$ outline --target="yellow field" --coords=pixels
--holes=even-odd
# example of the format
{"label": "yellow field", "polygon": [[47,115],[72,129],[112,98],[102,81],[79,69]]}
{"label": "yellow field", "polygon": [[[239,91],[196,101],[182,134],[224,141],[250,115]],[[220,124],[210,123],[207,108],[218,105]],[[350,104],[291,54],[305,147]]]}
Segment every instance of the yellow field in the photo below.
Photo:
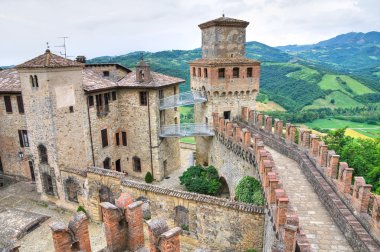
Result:
{"label": "yellow field", "polygon": [[272,101],[270,101],[266,103],[256,102],[256,110],[261,111],[285,111],[285,109],[283,107],[276,103]]}
{"label": "yellow field", "polygon": [[347,128],[345,132],[345,135],[348,136],[355,138],[369,139],[373,139],[369,137],[354,130],[349,128]]}

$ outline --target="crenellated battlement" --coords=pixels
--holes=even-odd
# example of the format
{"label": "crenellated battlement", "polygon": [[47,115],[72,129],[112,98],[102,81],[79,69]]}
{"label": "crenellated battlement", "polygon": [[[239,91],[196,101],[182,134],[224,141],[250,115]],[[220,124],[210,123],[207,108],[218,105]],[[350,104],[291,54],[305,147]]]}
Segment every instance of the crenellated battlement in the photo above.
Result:
{"label": "crenellated battlement", "polygon": [[[286,196],[286,192],[281,187],[281,182],[276,173],[276,167],[269,153],[264,149],[264,143],[275,149],[299,163],[305,174],[334,220],[342,230],[351,246],[357,250],[364,251],[378,251],[380,242],[380,197],[370,192],[372,186],[367,184],[363,177],[352,177],[354,169],[344,162],[339,162],[339,157],[334,150],[329,150],[327,145],[308,129],[299,128],[291,123],[286,123],[284,128],[284,122],[278,119],[274,119],[259,112],[242,107],[240,120],[234,121],[225,120],[217,114],[213,114],[215,132],[218,138],[231,140],[233,145],[239,146],[254,156],[256,164],[259,169],[260,177],[269,209],[272,214],[276,232],[279,236],[280,245],[275,244],[274,248],[285,248],[285,252],[293,250],[286,250],[291,247],[290,238],[294,239],[295,244],[301,248],[301,244],[304,249],[311,249],[307,245],[307,239],[303,237],[298,222],[292,221],[293,225],[288,224],[288,219],[297,216],[296,212],[292,210],[291,203]],[[242,132],[246,133],[248,137],[242,137]],[[354,185],[351,184],[354,178]]]}

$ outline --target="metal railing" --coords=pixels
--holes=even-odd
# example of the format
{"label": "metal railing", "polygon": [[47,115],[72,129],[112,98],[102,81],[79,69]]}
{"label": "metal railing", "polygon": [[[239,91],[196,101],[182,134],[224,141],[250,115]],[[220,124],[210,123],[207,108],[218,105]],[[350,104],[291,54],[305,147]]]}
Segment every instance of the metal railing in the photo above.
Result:
{"label": "metal railing", "polygon": [[188,105],[196,104],[197,103],[202,103],[207,101],[207,97],[205,93],[206,92],[194,91],[190,91],[182,93],[181,93],[161,99],[160,100],[160,110]]}
{"label": "metal railing", "polygon": [[214,136],[214,132],[212,126],[210,126],[206,124],[200,124],[184,123],[186,124],[181,124],[167,125],[161,126],[160,133],[160,137],[177,137],[196,136]]}

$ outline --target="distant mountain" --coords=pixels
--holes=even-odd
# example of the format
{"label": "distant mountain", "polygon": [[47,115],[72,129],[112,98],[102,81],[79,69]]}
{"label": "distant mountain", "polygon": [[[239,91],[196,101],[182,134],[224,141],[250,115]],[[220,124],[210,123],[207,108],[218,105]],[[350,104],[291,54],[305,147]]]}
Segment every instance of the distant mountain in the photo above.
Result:
{"label": "distant mountain", "polygon": [[[259,99],[266,102],[273,101],[289,111],[299,111],[303,109],[312,109],[327,108],[336,109],[341,108],[362,107],[371,104],[377,104],[380,100],[380,86],[375,78],[371,79],[367,75],[377,75],[380,80],[380,70],[369,66],[366,71],[358,72],[348,67],[347,58],[340,62],[339,57],[344,58],[338,52],[345,51],[344,57],[350,55],[354,57],[350,62],[360,61],[360,58],[368,58],[368,48],[376,47],[376,33],[365,36],[343,35],[314,45],[298,46],[291,46],[275,48],[254,41],[246,43],[246,57],[262,61]],[[159,72],[185,79],[186,83],[180,87],[182,92],[190,90],[189,79],[189,67],[188,62],[201,57],[201,49],[197,48],[192,50],[172,50],[156,52],[134,52],[114,57],[104,56],[88,60],[89,63],[118,63],[133,69],[143,54],[145,60],[149,62],[153,70]],[[376,51],[372,49],[373,55],[377,55]],[[358,50],[356,54],[352,50]]]}

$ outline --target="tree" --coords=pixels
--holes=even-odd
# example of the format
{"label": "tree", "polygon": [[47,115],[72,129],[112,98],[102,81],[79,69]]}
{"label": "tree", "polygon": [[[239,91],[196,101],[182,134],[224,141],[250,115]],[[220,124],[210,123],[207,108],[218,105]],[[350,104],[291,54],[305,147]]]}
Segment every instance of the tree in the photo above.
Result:
{"label": "tree", "polygon": [[239,182],[235,189],[235,193],[237,201],[259,205],[263,205],[264,203],[264,199],[262,191],[260,182],[254,178],[249,176],[244,176]]}
{"label": "tree", "polygon": [[179,178],[180,180],[180,184],[185,186],[188,191],[193,192],[204,194],[213,195],[217,195],[221,186],[218,173],[215,167],[209,166],[205,168],[199,165],[197,166],[192,166],[187,169]]}

